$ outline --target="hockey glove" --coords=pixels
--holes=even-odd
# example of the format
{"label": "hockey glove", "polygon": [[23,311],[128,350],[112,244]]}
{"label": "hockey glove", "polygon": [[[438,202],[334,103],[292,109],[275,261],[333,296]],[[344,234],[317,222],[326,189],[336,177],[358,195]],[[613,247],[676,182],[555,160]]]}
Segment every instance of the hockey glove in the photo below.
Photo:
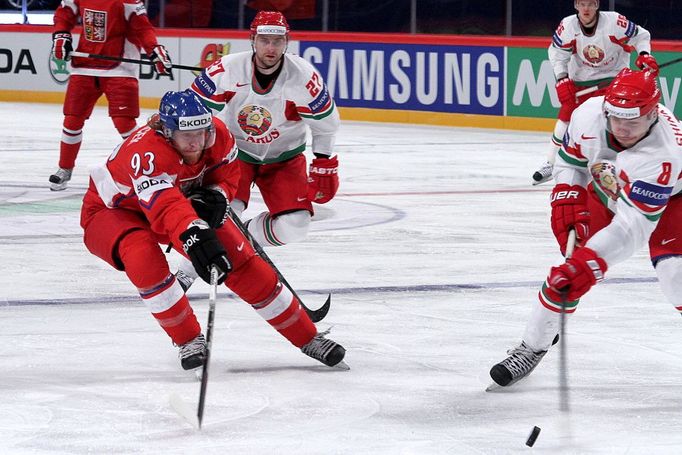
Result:
{"label": "hockey glove", "polygon": [[209,188],[197,188],[190,191],[187,196],[198,216],[208,223],[209,227],[216,229],[224,224],[227,216],[228,203],[225,195],[221,191]]}
{"label": "hockey glove", "polygon": [[309,170],[308,183],[308,199],[313,202],[321,204],[328,202],[334,197],[339,187],[338,168],[338,158],[335,156],[331,158],[316,158],[312,160]]}
{"label": "hockey glove", "polygon": [[570,78],[566,77],[557,81],[555,86],[559,101],[562,105],[567,104],[576,104],[576,95],[577,89],[574,83]]}
{"label": "hockey glove", "polygon": [[172,67],[172,63],[168,53],[166,49],[163,45],[156,45],[153,49],[153,51],[150,57],[151,61],[155,63],[154,64],[156,71],[160,74],[167,75],[171,74]]}
{"label": "hockey glove", "polygon": [[567,259],[565,263],[558,267],[552,267],[547,278],[547,284],[552,293],[559,293],[549,296],[554,299],[561,298],[561,293],[565,293],[566,300],[570,301],[577,300],[587,293],[592,286],[603,279],[608,267],[605,261],[598,256],[596,252],[589,248],[583,247],[576,250],[571,258]]}
{"label": "hockey glove", "polygon": [[559,184],[554,187],[551,197],[551,205],[552,209],[551,218],[551,226],[554,234],[560,247],[561,253],[565,255],[568,233],[572,227],[576,233],[576,240],[578,244],[589,237],[589,231],[590,213],[587,207],[587,191],[584,187],[576,185],[572,186],[565,184]]}
{"label": "hockey glove", "polygon": [[70,32],[64,31],[58,31],[53,33],[52,37],[53,41],[52,53],[55,59],[67,61],[70,60],[70,54],[73,50],[72,43],[72,36]]}
{"label": "hockey glove", "polygon": [[205,282],[210,283],[211,267],[214,266],[218,269],[218,284],[222,284],[227,278],[227,274],[233,269],[223,246],[218,239],[214,230],[209,228],[204,222],[194,221],[187,230],[180,234],[180,238],[184,252],[188,255],[197,273]]}
{"label": "hockey glove", "polygon": [[637,58],[635,64],[637,67],[643,70],[649,68],[655,76],[659,71],[659,66],[655,58],[646,51],[642,51]]}

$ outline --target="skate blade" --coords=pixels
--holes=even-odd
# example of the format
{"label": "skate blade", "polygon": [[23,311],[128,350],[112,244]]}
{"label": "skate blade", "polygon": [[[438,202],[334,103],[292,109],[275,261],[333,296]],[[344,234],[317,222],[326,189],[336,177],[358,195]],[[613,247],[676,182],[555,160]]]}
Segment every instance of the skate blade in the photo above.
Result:
{"label": "skate blade", "polygon": [[201,381],[203,377],[203,369],[202,367],[198,367],[192,370],[192,371],[195,377],[198,381]]}
{"label": "skate blade", "polygon": [[484,390],[487,392],[497,392],[502,390],[503,388],[504,387],[494,382],[493,382]]}
{"label": "skate blade", "polygon": [[199,422],[197,414],[197,410],[195,409],[178,395],[174,393],[169,396],[169,401],[171,406],[173,410],[195,429],[200,429]]}
{"label": "skate blade", "polygon": [[337,364],[332,367],[338,369],[346,371],[351,369],[350,368],[343,360],[342,360]]}

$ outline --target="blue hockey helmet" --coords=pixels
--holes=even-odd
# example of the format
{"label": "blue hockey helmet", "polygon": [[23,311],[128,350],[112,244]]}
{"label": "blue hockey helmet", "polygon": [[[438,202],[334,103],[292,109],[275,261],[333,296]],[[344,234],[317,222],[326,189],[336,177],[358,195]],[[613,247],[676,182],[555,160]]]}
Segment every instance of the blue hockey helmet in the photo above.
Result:
{"label": "blue hockey helmet", "polygon": [[163,129],[164,135],[170,139],[173,131],[186,131],[204,129],[212,127],[212,113],[203,103],[196,93],[188,89],[180,92],[169,91],[162,97],[159,108],[160,119]]}

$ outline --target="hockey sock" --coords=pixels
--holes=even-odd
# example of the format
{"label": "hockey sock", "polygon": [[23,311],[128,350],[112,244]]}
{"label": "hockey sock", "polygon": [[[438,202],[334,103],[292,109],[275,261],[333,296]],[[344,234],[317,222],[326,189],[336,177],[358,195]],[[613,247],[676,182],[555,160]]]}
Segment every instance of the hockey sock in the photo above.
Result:
{"label": "hockey sock", "polygon": [[76,116],[67,115],[64,119],[62,135],[60,146],[60,151],[59,168],[72,169],[75,165],[75,161],[80,148],[82,139],[82,130],[85,120],[84,118]]}
{"label": "hockey sock", "polygon": [[[158,312],[152,312],[152,314],[159,324],[176,345],[181,345],[190,341],[200,334],[201,329],[199,324],[186,296],[183,294],[179,301],[171,307],[164,311]],[[149,307],[148,299],[143,296],[145,302]],[[172,282],[176,283],[174,277]]]}
{"label": "hockey sock", "polygon": [[136,119],[131,117],[111,117],[115,127],[123,139],[127,138],[133,131],[137,128]]}
{"label": "hockey sock", "polygon": [[290,290],[283,286],[270,266],[258,256],[254,256],[240,267],[229,274],[227,282],[228,287],[254,308],[262,318],[293,344],[300,348],[311,340],[318,333],[316,328],[299,302],[292,294]]}
{"label": "hockey sock", "polygon": [[141,229],[137,229],[126,234],[118,244],[118,255],[124,267],[125,273],[137,289],[147,308],[176,345],[182,345],[199,335],[201,329],[187,298],[177,280],[170,272],[163,252],[149,231]]}

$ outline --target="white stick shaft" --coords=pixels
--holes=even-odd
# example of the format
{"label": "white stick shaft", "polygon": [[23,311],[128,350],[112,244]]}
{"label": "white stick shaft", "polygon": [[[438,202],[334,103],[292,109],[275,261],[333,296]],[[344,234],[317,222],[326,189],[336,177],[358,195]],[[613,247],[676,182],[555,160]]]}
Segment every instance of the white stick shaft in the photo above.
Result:
{"label": "white stick shaft", "polygon": [[580,97],[596,91],[600,89],[599,85],[595,85],[581,90],[576,92],[575,96],[578,98]]}
{"label": "white stick shaft", "polygon": [[574,229],[571,229],[568,236],[566,248],[566,259],[570,258],[572,255],[575,247],[576,241],[576,233]]}

